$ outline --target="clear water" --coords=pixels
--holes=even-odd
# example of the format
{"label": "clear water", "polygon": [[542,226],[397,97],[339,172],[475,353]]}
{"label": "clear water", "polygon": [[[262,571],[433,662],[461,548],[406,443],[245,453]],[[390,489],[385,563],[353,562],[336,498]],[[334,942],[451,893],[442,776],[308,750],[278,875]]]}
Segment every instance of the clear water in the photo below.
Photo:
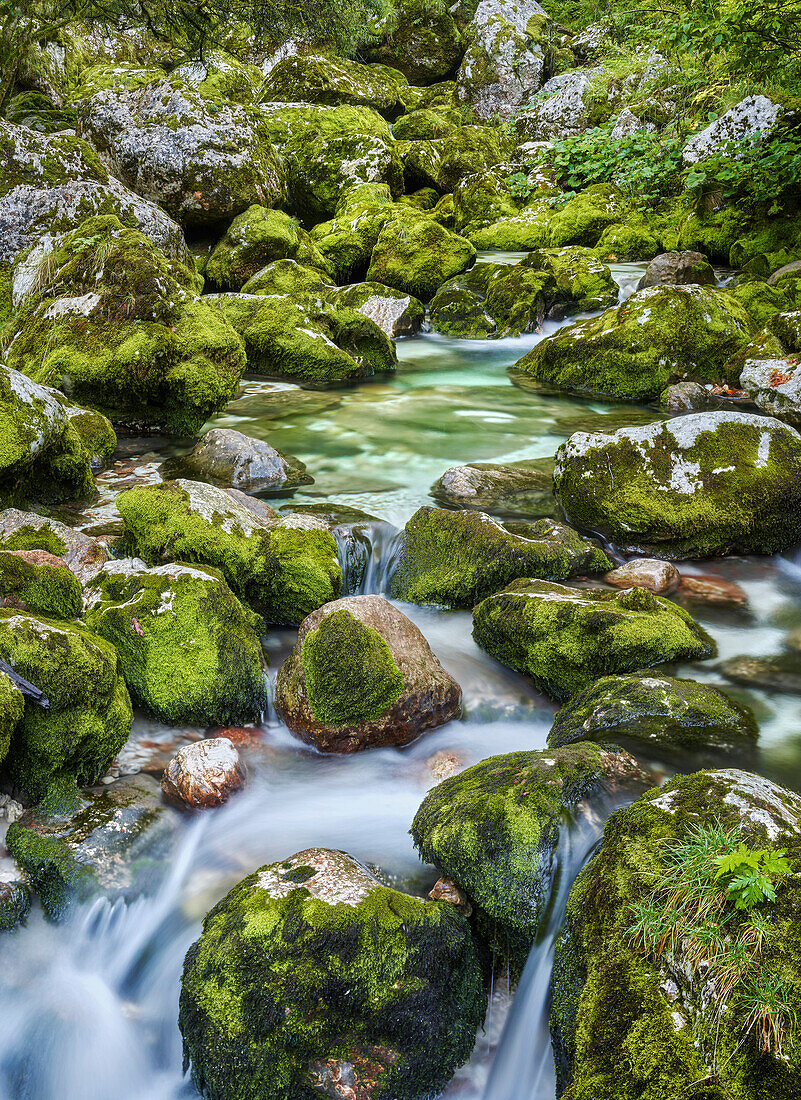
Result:
{"label": "clear water", "polygon": [[[544,747],[555,707],[524,680],[479,651],[470,637],[470,615],[404,606],[465,693],[465,717],[401,751],[385,749],[347,758],[320,757],[295,741],[273,714],[266,719],[260,745],[248,750],[249,783],[245,792],[217,811],[188,820],[159,890],[128,905],[99,901],[77,910],[68,923],[53,927],[35,910],[26,927],[0,940],[0,1100],[176,1100],[197,1095],[183,1077],[176,1019],[180,969],[186,948],[198,935],[202,916],[240,877],[263,864],[315,845],[341,848],[381,869],[403,888],[424,893],[434,881],[433,869],[421,867],[412,847],[408,827],[442,760],[453,756],[464,766],[496,753]],[[451,465],[473,461],[510,461],[551,455],[571,431],[647,420],[658,414],[525,391],[511,384],[505,370],[541,337],[479,342],[456,341],[428,335],[400,342],[397,376],[343,391],[305,391],[296,386],[253,379],[215,424],[236,427],[304,460],[316,483],[294,497],[296,503],[335,499],[400,527],[428,497],[429,486]],[[523,1100],[520,1080],[532,1081],[531,1100],[554,1094],[546,1020],[550,946],[568,886],[602,822],[564,858],[551,924],[530,961],[509,1026],[501,1037],[511,998],[503,973],[496,975],[487,1021],[471,1062],[459,1072],[443,1095],[471,1100]],[[718,641],[721,657],[780,652],[787,630],[801,625],[801,557],[729,560],[698,565],[698,571],[735,579],[749,591],[751,617],[697,616]],[[759,771],[801,790],[801,697],[737,692],[754,706],[762,725]],[[113,492],[133,476],[158,479],[157,463],[174,451],[164,440],[126,441],[126,457],[102,479],[101,501],[83,519],[87,526],[114,522]],[[160,743],[168,750],[198,731],[164,730],[140,718],[134,728],[133,745]],[[390,528],[376,542],[368,585],[380,591],[392,545]],[[290,631],[277,631],[268,639],[272,668],[277,668],[294,640]],[[617,272],[623,295],[631,292],[642,267],[623,264]],[[722,683],[712,664],[676,671]]]}

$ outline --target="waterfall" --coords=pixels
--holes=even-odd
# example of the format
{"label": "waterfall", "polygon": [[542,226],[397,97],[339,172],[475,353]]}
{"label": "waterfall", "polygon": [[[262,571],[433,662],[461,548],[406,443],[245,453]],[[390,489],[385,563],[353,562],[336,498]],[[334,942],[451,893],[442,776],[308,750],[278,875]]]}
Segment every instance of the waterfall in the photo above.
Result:
{"label": "waterfall", "polygon": [[338,546],[340,564],[343,574],[343,595],[386,594],[399,556],[403,533],[387,522],[378,522],[343,526],[333,529]]}

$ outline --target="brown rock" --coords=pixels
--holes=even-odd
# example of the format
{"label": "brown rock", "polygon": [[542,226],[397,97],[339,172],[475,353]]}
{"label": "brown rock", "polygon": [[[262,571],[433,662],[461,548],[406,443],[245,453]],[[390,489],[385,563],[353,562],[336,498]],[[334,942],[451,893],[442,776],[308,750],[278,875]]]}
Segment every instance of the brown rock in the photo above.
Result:
{"label": "brown rock", "polygon": [[624,588],[639,587],[644,588],[658,595],[665,595],[673,592],[679,587],[680,575],[676,567],[670,563],[660,559],[638,558],[630,561],[605,575],[603,579],[609,585],[616,588]]}
{"label": "brown rock", "polygon": [[637,287],[638,291],[652,286],[697,284],[714,286],[716,282],[715,272],[704,255],[698,252],[691,251],[677,252],[663,253],[655,257],[649,264]]}
{"label": "brown rock", "polygon": [[[408,744],[426,730],[442,725],[461,714],[462,689],[443,668],[420,631],[406,616],[380,595],[349,596],[327,604],[310,615],[301,624],[296,645],[279,671],[276,686],[276,705],[292,732],[324,752],[348,753],[379,746]],[[307,636],[318,629],[328,616],[341,611],[349,612],[352,617],[373,630],[385,641],[403,681],[399,695],[379,715],[330,725],[316,716],[308,693],[302,655]],[[346,646],[333,659],[355,702],[375,685],[358,657],[349,662],[350,652]],[[347,705],[350,700],[344,692],[341,702]]]}
{"label": "brown rock", "polygon": [[720,608],[729,608],[739,610],[748,610],[748,597],[744,589],[736,583],[714,575],[688,575],[682,575],[678,590],[678,595],[681,602],[696,606],[703,605]]}
{"label": "brown rock", "polygon": [[36,541],[38,530],[43,529],[40,538],[52,541],[54,537],[63,544],[64,549],[60,551],[63,562],[59,559],[57,564],[66,564],[84,585],[99,572],[108,559],[107,551],[100,542],[54,519],[44,517],[34,513],[11,508],[0,511],[0,543],[11,540],[11,545],[5,549],[14,549],[13,538],[23,539],[29,543]]}
{"label": "brown rock", "polygon": [[259,746],[263,745],[264,730],[260,727],[255,726],[251,727],[230,727],[217,729],[209,734],[209,738],[226,738],[235,745],[247,747]]}
{"label": "brown rock", "polygon": [[219,737],[197,742],[180,749],[170,761],[162,778],[162,790],[167,800],[181,807],[202,808],[218,806],[225,802],[232,793],[244,786],[246,770],[233,743],[227,738]]}
{"label": "brown rock", "polygon": [[428,895],[429,899],[436,901],[441,900],[449,902],[455,906],[467,916],[472,914],[472,906],[465,892],[458,887],[452,880],[446,877],[442,877],[437,882]]}

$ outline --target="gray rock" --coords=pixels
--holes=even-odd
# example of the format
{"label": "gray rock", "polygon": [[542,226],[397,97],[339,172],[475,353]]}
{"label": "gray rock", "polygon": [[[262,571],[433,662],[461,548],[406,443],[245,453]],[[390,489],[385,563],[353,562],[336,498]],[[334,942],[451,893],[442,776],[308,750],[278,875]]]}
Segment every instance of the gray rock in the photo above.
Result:
{"label": "gray rock", "polygon": [[698,284],[714,286],[716,282],[715,272],[703,254],[693,251],[661,253],[651,261],[637,286],[638,291],[653,286]]}
{"label": "gray rock", "polygon": [[792,275],[801,272],[801,260],[796,260],[784,265],[770,275],[767,281],[770,284],[774,284],[787,275]]}
{"label": "gray rock", "polygon": [[651,122],[641,120],[629,107],[624,107],[618,116],[610,136],[612,141],[618,141],[626,137],[631,136],[639,131],[654,132],[656,128]]}
{"label": "gray rock", "polygon": [[55,519],[13,508],[0,511],[0,545],[7,550],[44,549],[61,557],[84,585],[99,573],[108,559],[108,554],[102,543]]}
{"label": "gray rock", "polygon": [[454,508],[475,510],[506,518],[535,518],[552,516],[556,508],[552,485],[552,462],[548,459],[513,465],[478,463],[454,467],[446,471],[431,487],[430,494],[437,502]]}
{"label": "gray rock", "polygon": [[192,480],[207,481],[222,488],[234,488],[244,492],[288,491],[313,482],[313,478],[306,474],[304,464],[294,457],[285,455],[265,442],[231,429],[215,428],[208,432],[185,457],[168,460],[162,467],[163,476],[167,480],[183,477]]}
{"label": "gray rock", "polygon": [[765,359],[750,359],[745,362],[740,378],[740,385],[759,408],[767,413],[797,428],[801,428],[801,368],[796,356],[789,358]]}
{"label": "gray rock", "polygon": [[662,395],[661,404],[669,413],[681,413],[708,410],[713,404],[713,399],[707,390],[699,383],[691,382],[683,382],[669,386]]}
{"label": "gray rock", "polygon": [[355,309],[371,320],[390,338],[414,335],[419,332],[425,321],[426,313],[425,307],[417,298],[378,283],[365,282],[345,287],[337,296],[337,306]]}
{"label": "gray rock", "polygon": [[597,70],[578,70],[553,77],[544,84],[536,100],[515,119],[515,131],[520,141],[558,140],[586,129],[588,122],[588,108],[585,97]]}
{"label": "gray rock", "polygon": [[545,11],[535,0],[481,0],[466,34],[469,44],[460,68],[457,80],[457,93],[460,101],[469,104],[479,118],[490,120],[497,116],[507,118],[539,88],[545,67],[545,49],[530,37],[527,29],[530,18],[535,15],[547,18]]}
{"label": "gray rock", "polygon": [[783,113],[782,108],[763,95],[747,97],[689,140],[684,146],[683,157],[685,164],[693,164],[713,156],[725,143],[766,137],[773,131]]}

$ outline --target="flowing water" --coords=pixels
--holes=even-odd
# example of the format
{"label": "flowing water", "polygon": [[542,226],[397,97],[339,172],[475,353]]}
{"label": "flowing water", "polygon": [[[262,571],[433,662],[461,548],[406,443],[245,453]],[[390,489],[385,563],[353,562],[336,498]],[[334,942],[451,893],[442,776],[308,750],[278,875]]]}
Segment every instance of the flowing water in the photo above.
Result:
{"label": "flowing water", "polygon": [[[408,831],[417,806],[448,764],[465,766],[497,753],[544,747],[555,707],[524,680],[477,649],[471,638],[470,614],[402,606],[464,689],[466,716],[400,751],[384,749],[346,758],[321,757],[296,741],[273,713],[266,716],[258,743],[247,749],[248,789],[218,810],[185,821],[172,858],[146,895],[126,903],[101,900],[79,907],[65,924],[52,925],[35,909],[24,928],[0,940],[0,1100],[174,1100],[197,1095],[182,1074],[180,1038],[176,1022],[180,971],[185,950],[198,935],[202,916],[244,873],[313,845],[341,848],[377,868],[402,888],[425,895],[437,876],[418,862]],[[429,335],[399,342],[397,376],[346,390],[306,391],[292,385],[252,379],[216,424],[238,428],[304,460],[316,482],[293,497],[295,504],[332,500],[362,509],[381,522],[366,529],[369,563],[363,589],[381,592],[391,571],[398,529],[421,504],[431,503],[428,488],[449,466],[472,461],[515,461],[549,456],[572,431],[648,421],[658,413],[531,393],[510,384],[505,369],[542,337],[533,335],[502,341],[457,341]],[[594,806],[596,816],[582,815],[553,861],[554,902],[513,1004],[503,973],[496,974],[486,1023],[470,1064],[459,1071],[443,1096],[474,1100],[546,1100],[555,1093],[546,1022],[552,946],[572,879],[600,834],[607,807]],[[801,558],[734,559],[686,567],[738,581],[750,595],[750,616],[697,615],[718,642],[721,656],[780,653],[788,630],[801,627]],[[801,790],[801,696],[734,691],[754,707],[761,725],[759,771]],[[101,498],[84,523],[95,528],[114,522],[113,493],[133,477],[158,479],[157,464],[172,452],[172,446],[152,439],[123,442],[127,458],[101,479]],[[200,732],[161,728],[139,717],[125,758],[129,772],[160,747],[166,751]],[[274,671],[293,643],[292,631],[275,631],[266,642]],[[616,272],[624,296],[632,291],[642,267],[623,264]],[[709,667],[679,667],[678,673],[722,683],[712,661]]]}

